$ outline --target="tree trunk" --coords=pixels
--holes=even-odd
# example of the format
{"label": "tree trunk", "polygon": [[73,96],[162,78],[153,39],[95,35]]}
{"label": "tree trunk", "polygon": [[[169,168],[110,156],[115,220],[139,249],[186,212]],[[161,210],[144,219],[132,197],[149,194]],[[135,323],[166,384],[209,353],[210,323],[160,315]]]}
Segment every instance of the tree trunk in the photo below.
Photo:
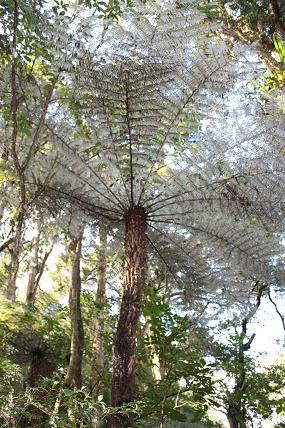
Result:
{"label": "tree trunk", "polygon": [[38,386],[39,382],[42,378],[50,378],[53,374],[56,368],[56,362],[48,356],[46,351],[44,351],[38,348],[35,348],[32,353],[29,378],[28,379],[28,384],[30,387],[34,387]]}
{"label": "tree trunk", "polygon": [[148,317],[146,323],[146,330],[148,338],[150,342],[151,348],[151,369],[153,377],[156,382],[158,382],[162,380],[162,369],[160,360],[157,347],[153,342],[152,338],[153,338],[154,334],[151,328],[152,324],[152,321],[150,317]]}
{"label": "tree trunk", "polygon": [[257,311],[261,303],[262,294],[267,287],[265,284],[256,281],[253,285],[252,292],[257,293],[256,298],[256,302],[255,304],[247,316],[242,319],[241,327],[242,327],[239,345],[235,359],[235,363],[239,369],[235,376],[235,383],[233,393],[233,397],[229,396],[227,400],[227,418],[231,428],[246,428],[246,420],[247,414],[245,406],[242,401],[242,395],[247,387],[247,372],[245,356],[245,352],[249,351],[252,343],[255,337],[255,333],[245,342],[247,338],[247,324]]}
{"label": "tree trunk", "polygon": [[11,101],[12,117],[12,127],[11,150],[12,159],[16,174],[19,180],[19,192],[20,190],[19,199],[20,201],[17,215],[15,219],[15,234],[13,242],[14,244],[11,252],[11,260],[9,268],[9,275],[6,293],[7,300],[16,301],[16,283],[19,267],[19,262],[22,240],[22,232],[26,208],[26,198],[25,175],[17,151],[18,124],[17,115],[19,103],[19,95],[17,77],[17,70],[18,66],[17,59],[17,35],[19,20],[19,5],[17,0],[14,0],[13,23],[12,54],[13,54],[11,72],[11,83],[12,97]]}
{"label": "tree trunk", "polygon": [[[125,242],[125,272],[123,286],[124,287],[116,336],[114,344],[113,366],[112,387],[112,405],[117,406],[134,401],[135,367],[136,334],[141,308],[141,294],[144,283],[146,236],[147,223],[146,222],[146,214],[143,208],[139,207],[131,207],[125,216],[126,233]],[[117,414],[111,419],[111,428],[119,428],[134,426],[134,416]]]}
{"label": "tree trunk", "polygon": [[27,287],[26,298],[26,302],[28,305],[32,305],[35,303],[36,293],[36,278],[39,271],[39,257],[38,257],[40,241],[41,231],[41,226],[42,225],[38,224],[38,230],[36,236],[33,238],[32,243],[31,258],[29,264],[28,282]]}
{"label": "tree trunk", "polygon": [[38,231],[37,236],[33,238],[32,243],[32,253],[31,258],[29,264],[29,272],[27,288],[26,297],[26,304],[31,306],[35,304],[37,292],[39,287],[39,283],[44,271],[45,266],[48,258],[51,253],[53,248],[53,243],[50,248],[44,255],[41,261],[39,260],[39,256],[41,229],[42,220],[40,220],[38,227]]}
{"label": "tree trunk", "polygon": [[69,247],[70,264],[71,272],[71,280],[70,285],[69,300],[71,320],[71,345],[70,358],[68,370],[64,380],[64,385],[71,388],[75,387],[80,388],[82,384],[82,377],[81,373],[84,338],[83,322],[82,320],[80,299],[81,293],[81,285],[80,266],[81,252],[83,233],[83,228],[79,233],[77,237],[72,240]]}
{"label": "tree trunk", "polygon": [[15,301],[16,299],[16,291],[17,289],[16,282],[18,274],[20,262],[20,257],[22,242],[22,233],[24,221],[24,206],[25,202],[20,206],[18,215],[16,219],[16,229],[14,238],[13,242],[13,246],[10,251],[11,260],[9,266],[9,274],[7,287],[5,295],[8,300]]}
{"label": "tree trunk", "polygon": [[[92,390],[94,395],[99,395],[101,392],[100,383],[101,383],[104,370],[105,361],[104,348],[102,338],[103,332],[104,312],[101,308],[100,311],[95,317],[93,323],[93,342],[92,346],[93,356],[92,379]],[[106,255],[107,233],[104,227],[100,227],[99,232],[99,237],[100,239],[98,251],[97,280],[96,303],[103,304],[106,302]]]}
{"label": "tree trunk", "polygon": [[240,421],[242,416],[240,413],[240,409],[236,406],[232,404],[229,404],[227,414],[227,418],[230,425],[230,428],[240,428],[243,426],[238,422]]}

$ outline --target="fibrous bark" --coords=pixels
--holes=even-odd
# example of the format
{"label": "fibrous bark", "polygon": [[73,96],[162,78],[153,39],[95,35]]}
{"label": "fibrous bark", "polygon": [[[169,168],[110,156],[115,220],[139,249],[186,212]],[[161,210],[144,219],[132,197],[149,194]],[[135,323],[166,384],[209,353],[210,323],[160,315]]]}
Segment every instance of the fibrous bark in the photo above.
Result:
{"label": "fibrous bark", "polygon": [[57,364],[57,360],[53,357],[51,353],[46,346],[35,346],[31,351],[31,358],[29,374],[27,381],[28,387],[34,388],[33,393],[35,397],[36,402],[28,407],[27,410],[32,416],[27,422],[24,417],[23,423],[20,427],[35,427],[44,426],[46,422],[47,415],[41,408],[37,403],[44,403],[50,399],[50,391],[45,388],[38,388],[42,379],[46,378],[50,379],[55,371]]}
{"label": "fibrous bark", "polygon": [[29,387],[34,387],[38,386],[39,382],[42,378],[50,378],[52,375],[56,367],[56,360],[51,358],[47,351],[39,348],[35,348],[32,352],[31,359],[30,372],[28,380]]}
{"label": "fibrous bark", "polygon": [[71,320],[71,345],[70,358],[68,370],[64,380],[64,385],[71,388],[74,387],[80,388],[82,383],[82,376],[81,371],[84,340],[84,334],[80,300],[81,294],[81,286],[80,265],[83,230],[80,230],[79,234],[71,242],[69,248],[71,281],[70,284],[69,300]]}
{"label": "fibrous bark", "polygon": [[[131,207],[125,216],[126,233],[125,242],[125,272],[123,286],[124,287],[116,336],[114,344],[112,387],[112,405],[117,406],[134,401],[135,397],[134,389],[135,379],[135,362],[136,340],[137,327],[141,309],[141,294],[144,283],[145,263],[146,237],[146,214],[143,208],[139,207]],[[111,425],[112,428],[119,428],[134,426],[134,418],[132,414],[128,415],[121,415],[117,414],[112,418]]]}

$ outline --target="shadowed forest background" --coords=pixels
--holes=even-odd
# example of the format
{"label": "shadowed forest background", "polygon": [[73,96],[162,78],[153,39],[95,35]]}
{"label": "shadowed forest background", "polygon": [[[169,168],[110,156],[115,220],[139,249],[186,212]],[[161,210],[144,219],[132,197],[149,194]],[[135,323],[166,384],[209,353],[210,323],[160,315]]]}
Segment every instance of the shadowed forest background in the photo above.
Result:
{"label": "shadowed forest background", "polygon": [[285,3],[281,0],[108,0],[4,0],[0,2],[0,318],[0,426],[15,428],[33,427],[162,428],[204,427],[255,428],[285,427],[285,365],[284,242],[285,176]]}

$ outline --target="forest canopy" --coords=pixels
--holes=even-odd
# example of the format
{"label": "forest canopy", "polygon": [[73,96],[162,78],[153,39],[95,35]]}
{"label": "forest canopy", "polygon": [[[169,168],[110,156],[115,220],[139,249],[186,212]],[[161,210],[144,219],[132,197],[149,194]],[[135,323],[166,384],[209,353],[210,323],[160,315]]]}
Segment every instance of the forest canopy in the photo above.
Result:
{"label": "forest canopy", "polygon": [[160,428],[205,427],[256,428],[285,426],[285,353],[284,259],[285,121],[285,8],[281,0],[252,1],[198,0],[73,0],[7,0],[0,3],[0,309],[0,400],[0,427],[95,427],[122,428],[133,427]]}

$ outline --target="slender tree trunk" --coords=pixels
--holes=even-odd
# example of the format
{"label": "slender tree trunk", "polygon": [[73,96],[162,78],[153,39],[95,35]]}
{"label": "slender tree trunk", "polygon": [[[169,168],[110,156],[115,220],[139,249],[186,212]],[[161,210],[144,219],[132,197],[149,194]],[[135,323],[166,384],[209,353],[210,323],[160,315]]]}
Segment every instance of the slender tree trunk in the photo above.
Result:
{"label": "slender tree trunk", "polygon": [[146,322],[147,323],[146,327],[147,335],[149,339],[151,346],[151,363],[152,367],[151,368],[153,377],[156,382],[158,382],[162,380],[162,371],[161,364],[157,348],[152,339],[154,335],[153,330],[152,332],[151,327],[152,323],[151,318],[148,318]]}
{"label": "slender tree trunk", "polygon": [[84,334],[80,300],[81,294],[81,285],[80,266],[81,252],[83,233],[83,228],[71,242],[69,248],[71,281],[70,284],[69,300],[71,320],[71,346],[69,366],[64,381],[64,385],[71,388],[75,387],[80,388],[82,384],[82,376],[81,371],[84,340]]}
{"label": "slender tree trunk", "polygon": [[[101,309],[99,314],[94,318],[93,325],[93,342],[92,346],[93,354],[92,381],[92,390],[94,395],[99,395],[101,392],[100,384],[103,376],[105,361],[104,348],[102,338],[104,327],[103,328],[104,316],[104,311]],[[99,230],[99,239],[100,237],[98,252],[97,281],[96,302],[103,305],[106,301],[106,256],[107,234],[106,229],[102,226]]]}
{"label": "slender tree trunk", "polygon": [[230,428],[241,428],[245,426],[244,424],[241,424],[242,419],[243,421],[244,416],[241,411],[239,407],[234,405],[235,404],[229,403],[227,414],[227,418],[230,425]]}
{"label": "slender tree trunk", "polygon": [[245,352],[249,351],[252,343],[255,337],[255,333],[245,342],[247,335],[247,324],[257,311],[261,303],[262,295],[267,286],[257,281],[255,282],[253,287],[252,292],[257,293],[256,298],[256,303],[248,315],[242,319],[241,328],[242,326],[241,339],[237,353],[235,362],[239,370],[235,377],[235,383],[233,393],[233,397],[229,396],[227,402],[227,418],[231,428],[246,428],[246,415],[247,417],[246,409],[242,401],[242,395],[247,387],[247,373]]}
{"label": "slender tree trunk", "polygon": [[20,257],[22,241],[22,232],[24,221],[24,211],[23,207],[21,207],[16,220],[17,225],[16,226],[15,236],[13,241],[13,245],[10,250],[10,254],[11,258],[9,265],[9,272],[7,288],[5,294],[7,298],[12,301],[16,301],[16,291],[17,289],[16,282],[18,274],[20,262]]}
{"label": "slender tree trunk", "polygon": [[41,226],[42,225],[38,224],[38,230],[36,236],[33,238],[32,243],[31,258],[29,264],[28,282],[27,287],[26,298],[26,302],[28,305],[32,305],[35,303],[36,293],[36,278],[39,271],[39,250],[41,231]]}
{"label": "slender tree trunk", "polygon": [[[147,227],[146,218],[146,214],[143,208],[139,207],[133,207],[126,213],[125,220],[126,227],[125,250],[125,271],[123,287],[124,287],[116,336],[114,344],[113,366],[112,387],[112,405],[117,406],[134,401],[135,397],[134,389],[135,379],[135,362],[136,340],[137,327],[141,310],[141,294],[144,283],[146,242],[146,231]],[[130,414],[129,416],[117,414],[111,419],[111,428],[121,428],[134,426],[134,416]]]}
{"label": "slender tree trunk", "polygon": [[41,262],[38,264],[36,273],[35,271],[34,271],[29,278],[26,299],[26,303],[29,305],[33,305],[35,304],[37,292],[39,287],[39,283],[43,273],[44,273],[44,269],[48,258],[51,253],[53,246],[45,253],[45,254]]}
{"label": "slender tree trunk", "polygon": [[40,118],[35,130],[32,141],[27,154],[23,159],[19,154],[21,151],[21,147],[18,143],[19,128],[18,125],[18,111],[22,101],[21,93],[19,93],[19,79],[18,72],[19,68],[18,64],[19,60],[17,55],[19,24],[19,17],[21,17],[21,2],[15,0],[10,4],[13,5],[13,16],[12,37],[11,50],[12,54],[11,75],[11,89],[12,95],[11,104],[12,128],[11,145],[10,150],[5,152],[4,157],[7,158],[11,154],[12,161],[19,184],[19,204],[17,210],[17,215],[15,219],[15,236],[13,241],[14,245],[11,251],[11,261],[9,269],[10,270],[6,292],[6,297],[10,300],[15,301],[17,288],[16,283],[19,267],[19,261],[21,249],[23,229],[25,217],[27,210],[27,199],[25,171],[26,171],[34,154],[36,146],[42,133],[48,108],[56,83],[58,80],[58,75],[54,76],[52,83],[45,96],[45,102],[41,113]]}
{"label": "slender tree trunk", "polygon": [[[151,369],[154,380],[157,382],[161,381],[164,377],[165,373],[163,361],[160,359],[158,349],[156,345],[153,340],[154,334],[151,328],[153,323],[152,317],[147,317],[146,324],[146,332],[150,342],[151,348]],[[168,285],[167,276],[167,271],[162,271],[157,269],[155,272],[156,277],[152,284],[153,287],[156,287],[157,293],[159,289],[163,297],[163,303],[169,303],[171,298],[170,289]]]}
{"label": "slender tree trunk", "polygon": [[19,20],[19,5],[17,0],[14,0],[13,23],[12,55],[11,80],[12,98],[11,102],[12,118],[12,128],[11,153],[14,167],[19,180],[19,187],[20,193],[19,197],[20,201],[18,208],[18,212],[15,221],[15,229],[14,244],[11,252],[11,260],[9,268],[9,275],[6,296],[9,300],[15,301],[16,297],[16,281],[19,268],[19,261],[22,239],[22,231],[24,223],[24,219],[26,210],[26,196],[25,177],[24,170],[21,164],[17,151],[18,124],[17,119],[17,115],[19,103],[19,98],[17,76],[17,70],[18,66],[17,61],[17,35]]}
{"label": "slender tree trunk", "polygon": [[26,295],[26,304],[31,306],[35,304],[37,292],[39,287],[39,283],[43,273],[48,258],[53,248],[53,244],[51,247],[44,255],[40,262],[39,256],[40,244],[40,240],[42,232],[42,226],[43,220],[41,215],[38,222],[38,228],[37,235],[33,238],[32,243],[31,258],[29,264],[29,268],[28,281]]}
{"label": "slender tree trunk", "polygon": [[[275,24],[276,29],[280,34],[280,35],[284,37],[285,35],[285,25],[281,17],[281,8],[280,8],[278,0],[269,0],[269,12],[272,17]],[[284,1],[279,2],[282,4],[283,2]]]}
{"label": "slender tree trunk", "polygon": [[6,204],[2,199],[0,202],[0,221],[1,221],[4,215],[5,208]]}

